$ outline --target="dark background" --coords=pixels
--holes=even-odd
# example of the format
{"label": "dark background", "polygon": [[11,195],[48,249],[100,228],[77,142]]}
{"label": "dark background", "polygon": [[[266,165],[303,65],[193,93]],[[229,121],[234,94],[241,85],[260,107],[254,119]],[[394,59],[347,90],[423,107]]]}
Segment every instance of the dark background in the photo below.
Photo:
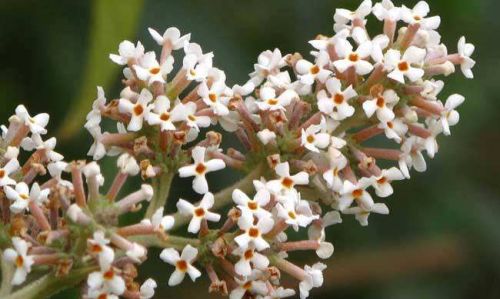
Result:
{"label": "dark background", "polygon": [[[494,0],[429,0],[433,13],[442,16],[441,33],[451,52],[456,50],[456,41],[463,35],[476,46],[475,81],[465,80],[459,71],[447,81],[443,99],[453,93],[463,94],[467,100],[460,108],[461,122],[453,128],[451,137],[440,140],[440,151],[436,158],[428,163],[430,169],[424,174],[413,173],[411,180],[395,185],[396,193],[388,200],[391,216],[371,216],[369,228],[362,228],[350,217],[344,217],[344,224],[330,228],[329,237],[336,247],[336,253],[328,262],[325,286],[311,294],[313,298],[500,298],[500,186],[499,182],[500,150],[499,118],[500,106],[499,2]],[[149,25],[161,31],[170,26],[177,26],[183,32],[192,32],[192,40],[200,43],[206,51],[215,51],[215,64],[227,73],[228,85],[245,81],[257,56],[261,51],[278,47],[284,52],[300,52],[306,55],[310,49],[307,42],[319,33],[332,35],[334,8],[355,8],[360,1],[309,0],[187,1],[119,1],[113,0],[71,1],[0,0],[0,116],[5,124],[18,103],[24,103],[31,112],[49,112],[51,116],[50,132],[60,136],[58,148],[69,159],[84,158],[90,143],[89,135],[82,130],[70,130],[81,126],[80,120],[87,112],[94,97],[96,84],[104,86],[109,99],[119,95],[119,68],[107,60],[108,53],[115,52],[121,39],[141,40],[151,51],[153,43],[147,32]],[[150,261],[143,267],[142,278],[153,276],[160,285],[156,298],[197,296],[206,296],[207,281],[193,284],[186,279],[180,287],[166,288],[168,277],[173,269],[154,257],[158,252],[152,251]],[[181,181],[173,196],[188,192],[189,182]],[[113,172],[112,161],[103,161],[107,173]],[[57,297],[64,298],[78,295],[74,289]],[[308,255],[297,255],[296,259],[310,262]],[[405,5],[412,6],[417,1],[404,1]]]}

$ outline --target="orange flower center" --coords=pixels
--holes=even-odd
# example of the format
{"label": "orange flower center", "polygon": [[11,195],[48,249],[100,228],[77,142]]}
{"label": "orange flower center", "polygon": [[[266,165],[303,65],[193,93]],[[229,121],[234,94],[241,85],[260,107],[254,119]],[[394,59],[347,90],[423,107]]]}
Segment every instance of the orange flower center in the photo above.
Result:
{"label": "orange flower center", "polygon": [[408,71],[409,69],[409,64],[405,61],[403,61],[398,64],[398,69],[403,72]]}
{"label": "orange flower center", "polygon": [[214,103],[217,101],[217,95],[213,93],[210,93],[208,97],[209,97],[210,101]]}
{"label": "orange flower center", "polygon": [[278,100],[276,99],[270,99],[267,101],[269,105],[274,105],[278,104]]}
{"label": "orange flower center", "polygon": [[177,261],[176,265],[176,269],[182,272],[186,272],[188,267],[188,266],[187,262],[183,260],[178,260],[180,261]]}
{"label": "orange flower center", "polygon": [[18,267],[22,267],[24,264],[24,260],[22,256],[20,255],[18,255],[15,261],[16,266]]}
{"label": "orange flower center", "polygon": [[344,98],[343,94],[340,94],[338,93],[334,95],[333,100],[336,104],[340,104],[343,103],[344,99]]}
{"label": "orange flower center", "polygon": [[349,54],[348,58],[351,62],[355,62],[359,61],[359,55],[356,53],[353,53]]}
{"label": "orange flower center", "polygon": [[385,99],[382,97],[378,97],[376,101],[376,105],[380,108],[383,108],[385,104]]}
{"label": "orange flower center", "polygon": [[143,109],[142,105],[138,104],[134,106],[133,110],[134,114],[138,116],[139,116],[140,114],[141,116],[144,111],[144,107]]}
{"label": "orange flower center", "polygon": [[203,217],[205,214],[205,210],[203,208],[199,207],[198,209],[197,207],[194,211],[194,214],[198,217]]}
{"label": "orange flower center", "polygon": [[308,143],[313,143],[315,141],[315,137],[312,135],[308,135],[306,139]]}
{"label": "orange flower center", "polygon": [[253,250],[249,249],[245,251],[244,253],[244,257],[247,261],[248,260],[252,259],[254,254]]}
{"label": "orange flower center", "polygon": [[316,65],[314,65],[314,66],[310,68],[310,73],[314,75],[319,73],[320,72],[320,68]]}
{"label": "orange flower center", "polygon": [[259,236],[260,234],[259,230],[256,228],[253,227],[249,229],[248,234],[250,237],[255,238]]}
{"label": "orange flower center", "polygon": [[160,119],[163,121],[168,121],[170,118],[170,114],[166,112],[164,113],[163,113],[160,115]]}
{"label": "orange flower center", "polygon": [[248,208],[251,210],[257,210],[258,206],[258,204],[254,201],[249,201],[247,204]]}
{"label": "orange flower center", "polygon": [[161,69],[158,67],[154,67],[156,68],[151,68],[150,71],[151,74],[155,75],[159,73]]}
{"label": "orange flower center", "polygon": [[352,194],[353,197],[356,198],[356,199],[361,197],[363,193],[363,190],[361,189],[357,189],[353,191]]}
{"label": "orange flower center", "polygon": [[201,175],[202,174],[204,174],[206,170],[206,166],[202,163],[201,163],[197,164],[197,165],[195,169],[196,172]]}
{"label": "orange flower center", "polygon": [[286,187],[287,188],[291,188],[293,185],[293,180],[291,178],[287,177],[286,177],[282,179],[282,185]]}

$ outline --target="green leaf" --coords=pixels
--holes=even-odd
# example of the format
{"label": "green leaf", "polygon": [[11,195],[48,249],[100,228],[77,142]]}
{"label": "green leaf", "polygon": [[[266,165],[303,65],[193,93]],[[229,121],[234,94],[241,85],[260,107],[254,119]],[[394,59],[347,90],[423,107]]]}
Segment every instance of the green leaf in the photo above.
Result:
{"label": "green leaf", "polygon": [[87,57],[87,61],[82,79],[82,84],[76,97],[71,104],[63,122],[60,127],[58,134],[59,138],[68,139],[80,130],[93,101],[96,97],[96,86],[110,87],[121,69],[109,60],[108,55],[117,51],[118,46],[121,41],[125,39],[129,39],[135,35],[144,4],[144,0],[93,0],[90,29],[90,44]]}

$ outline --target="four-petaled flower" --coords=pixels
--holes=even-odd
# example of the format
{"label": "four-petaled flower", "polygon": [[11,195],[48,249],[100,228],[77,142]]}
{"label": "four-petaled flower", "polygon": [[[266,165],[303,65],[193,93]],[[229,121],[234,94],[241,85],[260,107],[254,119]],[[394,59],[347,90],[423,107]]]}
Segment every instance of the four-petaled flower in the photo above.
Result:
{"label": "four-petaled flower", "polygon": [[170,277],[168,284],[170,286],[174,286],[180,284],[183,280],[186,274],[187,273],[194,282],[200,275],[201,277],[201,272],[192,265],[198,254],[198,250],[190,245],[188,243],[184,248],[180,256],[174,248],[169,248],[165,249],[161,252],[160,257],[163,261],[172,265],[176,268]]}
{"label": "four-petaled flower", "polygon": [[186,216],[192,217],[188,227],[188,232],[197,233],[200,229],[201,222],[204,220],[214,222],[219,222],[221,216],[208,210],[213,207],[214,203],[214,197],[212,193],[208,192],[203,197],[199,204],[196,206],[183,199],[179,199],[177,203],[177,207],[180,213]]}

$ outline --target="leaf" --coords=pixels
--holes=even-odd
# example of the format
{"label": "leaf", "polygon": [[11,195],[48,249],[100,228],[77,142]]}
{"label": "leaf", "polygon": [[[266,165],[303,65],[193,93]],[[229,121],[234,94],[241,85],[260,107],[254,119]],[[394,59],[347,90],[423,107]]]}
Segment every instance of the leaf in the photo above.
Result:
{"label": "leaf", "polygon": [[144,4],[144,0],[93,0],[91,16],[90,40],[90,44],[86,60],[87,60],[80,89],[76,97],[71,104],[57,134],[59,138],[68,139],[81,129],[85,119],[86,114],[90,110],[91,104],[96,97],[96,86],[99,85],[105,87],[111,85],[118,74],[120,69],[109,60],[108,54],[116,52],[119,44],[122,40],[133,37],[135,35]]}

